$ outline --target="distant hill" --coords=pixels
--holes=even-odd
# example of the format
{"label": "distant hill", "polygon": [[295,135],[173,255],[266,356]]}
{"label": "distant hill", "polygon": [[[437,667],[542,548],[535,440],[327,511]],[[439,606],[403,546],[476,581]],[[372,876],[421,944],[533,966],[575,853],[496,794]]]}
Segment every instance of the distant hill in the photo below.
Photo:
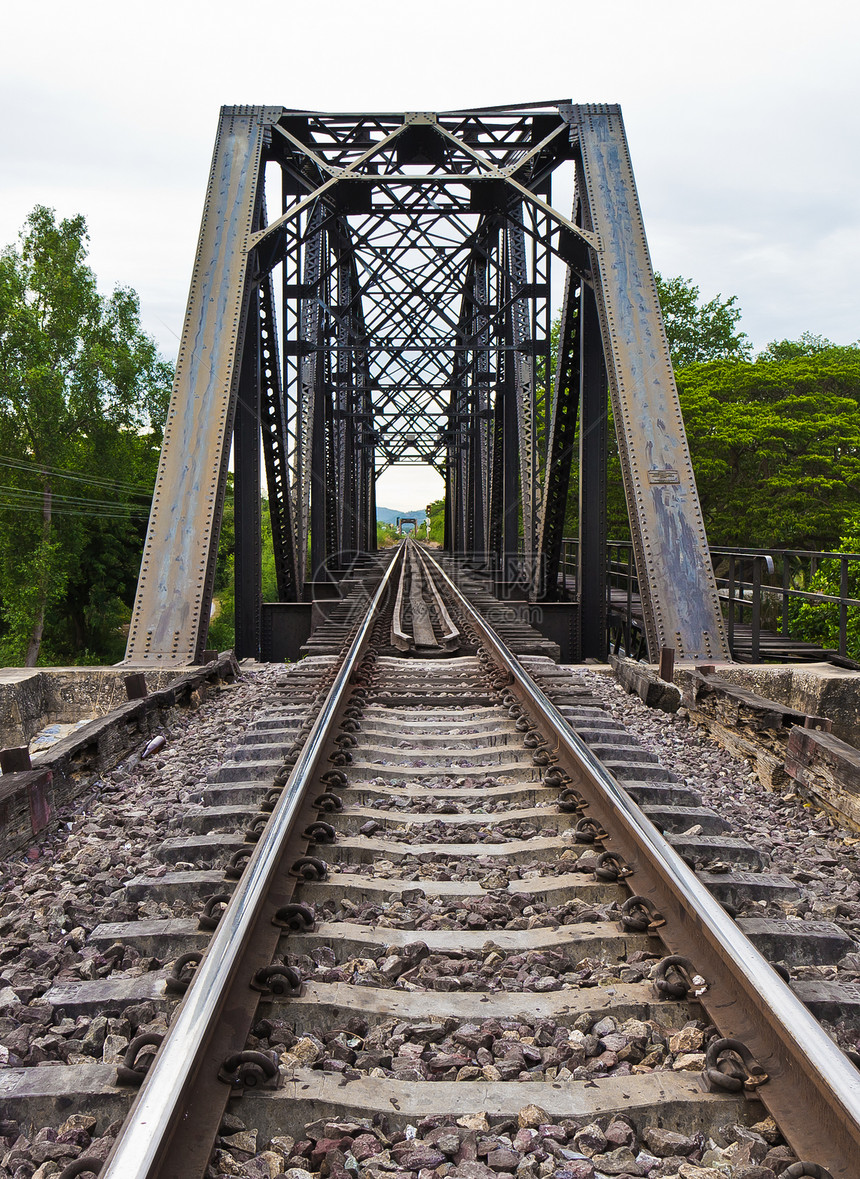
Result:
{"label": "distant hill", "polygon": [[395,524],[398,518],[414,517],[420,525],[426,519],[426,511],[422,509],[411,510],[393,509],[382,507],[377,507],[376,513],[378,522],[389,524]]}

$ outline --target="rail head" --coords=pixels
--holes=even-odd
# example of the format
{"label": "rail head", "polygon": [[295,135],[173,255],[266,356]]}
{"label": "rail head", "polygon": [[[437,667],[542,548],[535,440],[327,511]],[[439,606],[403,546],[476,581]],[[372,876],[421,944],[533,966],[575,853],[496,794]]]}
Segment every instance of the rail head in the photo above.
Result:
{"label": "rail head", "polygon": [[422,563],[425,572],[427,584],[443,632],[440,639],[441,644],[450,642],[459,637],[459,629],[451,618],[446,608],[441,594],[438,589],[425,555],[421,549],[414,541],[415,546],[419,561]]}
{"label": "rail head", "polygon": [[213,1024],[221,1009],[273,878],[279,870],[281,851],[299,815],[307,784],[315,773],[328,738],[329,731],[369,637],[396,567],[402,556],[402,549],[387,566],[269,821],[227,906],[178,1012],[158,1052],[101,1174],[101,1179],[154,1179],[174,1134],[181,1129],[182,1110],[199,1072]]}
{"label": "rail head", "polygon": [[[699,971],[716,984],[700,1000],[715,1024],[731,1036],[738,1030],[765,1064],[771,1080],[756,1093],[778,1123],[799,1157],[814,1158],[839,1179],[856,1179],[860,1145],[860,1072],[848,1059],[622,787],[575,732],[549,698],[527,674],[498,634],[488,625],[440,565],[427,554],[462,612],[500,666],[509,674],[516,691],[569,764],[578,768],[579,784],[586,786],[622,826],[621,842],[632,849],[655,895],[681,915],[682,935],[696,965],[708,964]],[[724,985],[715,980],[718,971],[730,976]],[[649,893],[637,882],[637,892]]]}

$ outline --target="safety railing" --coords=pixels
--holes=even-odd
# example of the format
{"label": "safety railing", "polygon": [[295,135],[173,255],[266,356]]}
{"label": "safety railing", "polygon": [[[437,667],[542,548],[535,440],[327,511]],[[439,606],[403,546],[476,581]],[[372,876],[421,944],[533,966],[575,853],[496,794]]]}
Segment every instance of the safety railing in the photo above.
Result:
{"label": "safety railing", "polygon": [[634,552],[632,542],[610,541],[607,545],[607,567],[606,574],[608,646],[617,654],[623,649],[624,653],[634,658],[639,658],[647,655],[647,646],[642,615]]}
{"label": "safety railing", "polygon": [[[806,603],[812,604],[821,615],[820,641],[815,645],[835,652],[842,659],[848,658],[849,626],[853,612],[860,610],[860,599],[851,596],[849,589],[853,581],[852,570],[860,570],[860,553],[806,550],[734,548],[717,546],[711,548],[717,584],[726,612],[727,635],[730,647],[734,652],[736,626],[749,620],[753,661],[760,659],[762,630],[766,630],[783,638],[803,641],[804,636],[793,634],[794,606]],[[830,580],[838,585],[838,593],[829,593],[809,589],[816,574],[829,566],[831,570]],[[836,636],[825,633],[828,613],[834,616]]]}
{"label": "safety railing", "polygon": [[[833,652],[839,659],[850,660],[849,643],[854,619],[860,622],[860,600],[849,592],[860,573],[860,554],[813,550],[763,549],[714,546],[710,550],[725,620],[728,644],[734,658],[761,660],[763,636],[778,636],[783,640]],[[611,540],[607,545],[607,604],[616,645],[633,654],[641,640],[641,609],[632,542]],[[819,641],[792,631],[799,604],[809,603],[822,612]],[[564,540],[561,580],[566,589],[576,591],[578,543],[573,538]],[[830,580],[839,591],[832,593],[809,589],[817,572],[831,568]]]}
{"label": "safety railing", "polygon": [[[811,658],[816,651],[826,651],[831,659],[844,660],[853,665],[858,655],[851,640],[860,641],[860,599],[850,592],[860,579],[860,553],[785,549],[763,549],[715,546],[710,549],[732,657],[744,661],[759,662],[766,647],[774,647],[774,635],[782,641],[781,658]],[[634,551],[630,540],[607,542],[606,569],[607,614],[610,648],[638,658],[645,654],[646,646]],[[533,587],[533,575],[513,553],[504,559],[494,554],[462,554],[460,559],[473,569],[501,580],[500,593],[518,589],[526,593]],[[577,599],[579,579],[579,541],[575,538],[564,538],[558,575],[560,595],[569,600]],[[802,634],[793,632],[799,605],[810,603],[820,614],[820,633],[815,638],[815,615]],[[829,580],[839,590],[830,593],[810,588],[816,573],[829,568],[833,569]]]}

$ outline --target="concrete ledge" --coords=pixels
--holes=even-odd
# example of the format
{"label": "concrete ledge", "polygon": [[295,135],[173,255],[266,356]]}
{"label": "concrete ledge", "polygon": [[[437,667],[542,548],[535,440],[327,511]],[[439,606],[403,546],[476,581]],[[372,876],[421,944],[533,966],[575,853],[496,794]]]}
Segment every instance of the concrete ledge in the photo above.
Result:
{"label": "concrete ledge", "polygon": [[627,658],[610,655],[609,662],[618,681],[630,694],[635,694],[648,706],[670,713],[676,712],[681,705],[681,693],[675,685],[659,678],[656,672],[647,666]]}
{"label": "concrete ledge", "polygon": [[[833,734],[860,749],[860,672],[838,667],[828,663],[810,664],[740,664],[716,663],[714,673],[727,683],[748,689],[760,696],[788,707],[806,715],[824,716],[831,720]],[[676,674],[676,682],[681,682]]]}
{"label": "concrete ledge", "polygon": [[[87,718],[103,716],[126,703],[125,677],[131,669],[123,666],[74,667],[0,668],[0,748],[26,744],[42,729],[51,723],[70,724]],[[154,669],[146,671],[146,682],[150,692],[155,692],[184,677],[183,669]]]}
{"label": "concrete ledge", "polygon": [[795,727],[789,734],[785,763],[786,771],[798,785],[802,793],[860,831],[860,751],[830,733],[804,728]]}
{"label": "concrete ledge", "polygon": [[[231,652],[214,661],[177,676],[142,699],[126,702],[60,740],[48,750],[33,757],[33,771],[3,775],[0,779],[0,857],[25,848],[49,827],[55,813],[87,789],[93,776],[113,768],[134,748],[163,728],[177,708],[197,707],[205,699],[208,686],[233,679],[239,669]],[[118,683],[125,692],[119,669],[109,669],[118,671]]]}
{"label": "concrete ledge", "polygon": [[790,730],[797,725],[826,725],[826,721],[819,717],[808,717],[803,712],[758,695],[747,687],[727,681],[721,669],[718,675],[709,667],[695,669],[683,668],[676,671],[676,679],[682,688],[682,701],[694,723],[705,729],[720,744],[735,756],[753,763],[760,781],[769,789],[783,789],[789,782],[785,767],[785,758]]}

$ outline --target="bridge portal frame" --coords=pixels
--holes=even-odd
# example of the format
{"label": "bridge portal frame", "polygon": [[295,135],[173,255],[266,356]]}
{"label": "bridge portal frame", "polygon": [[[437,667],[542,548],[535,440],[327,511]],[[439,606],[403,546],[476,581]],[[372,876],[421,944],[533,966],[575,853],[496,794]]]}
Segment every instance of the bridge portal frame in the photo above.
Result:
{"label": "bridge portal frame", "polygon": [[[264,459],[279,595],[284,602],[302,600],[358,553],[375,547],[375,479],[392,462],[429,462],[445,476],[445,543],[453,553],[492,553],[502,570],[516,570],[532,598],[555,598],[573,456],[579,457],[580,645],[583,655],[605,652],[606,408],[611,401],[651,656],[670,645],[679,659],[727,657],[722,618],[619,107],[560,102],[437,113],[322,113],[270,107],[222,108],[126,658],[131,666],[199,663],[206,643],[232,439],[235,476],[237,654],[258,655],[260,639],[260,448]],[[556,367],[551,374],[552,265],[567,267]],[[552,206],[552,175],[564,164],[576,173],[571,217]]]}

